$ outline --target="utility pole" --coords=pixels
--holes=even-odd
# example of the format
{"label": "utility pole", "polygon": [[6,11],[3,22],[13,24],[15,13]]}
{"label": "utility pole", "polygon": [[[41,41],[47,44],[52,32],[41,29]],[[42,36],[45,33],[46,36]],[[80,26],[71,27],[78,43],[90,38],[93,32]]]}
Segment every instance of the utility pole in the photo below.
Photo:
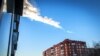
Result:
{"label": "utility pole", "polygon": [[19,31],[18,31],[20,20],[20,16],[15,14],[12,14],[10,27],[9,38],[8,47],[7,56],[11,55],[9,56],[15,56],[15,53],[17,49],[18,39],[19,35]]}
{"label": "utility pole", "polygon": [[15,53],[17,49],[18,40],[19,34],[19,29],[18,31],[20,20],[20,16],[22,15],[23,11],[23,5],[24,1],[22,0],[7,0],[7,12],[12,14],[11,18],[10,29],[9,36],[8,45],[7,56],[15,56]]}

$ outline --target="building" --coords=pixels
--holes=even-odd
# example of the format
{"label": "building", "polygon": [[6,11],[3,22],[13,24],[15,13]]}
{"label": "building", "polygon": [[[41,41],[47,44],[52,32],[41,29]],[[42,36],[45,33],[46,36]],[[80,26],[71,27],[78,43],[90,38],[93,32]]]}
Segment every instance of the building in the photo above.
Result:
{"label": "building", "polygon": [[87,52],[88,56],[94,56],[95,51],[94,50],[96,49],[92,48],[87,48]]}
{"label": "building", "polygon": [[87,52],[88,56],[100,56],[100,48],[87,48]]}
{"label": "building", "polygon": [[96,43],[93,44],[95,45],[91,48],[87,48],[87,50],[88,56],[100,56],[100,42]]}
{"label": "building", "polygon": [[49,48],[43,52],[43,56],[87,56],[86,53],[87,49],[86,51],[87,46],[86,48],[86,43],[82,41],[78,41],[66,39],[65,40],[57,44],[52,47]]}

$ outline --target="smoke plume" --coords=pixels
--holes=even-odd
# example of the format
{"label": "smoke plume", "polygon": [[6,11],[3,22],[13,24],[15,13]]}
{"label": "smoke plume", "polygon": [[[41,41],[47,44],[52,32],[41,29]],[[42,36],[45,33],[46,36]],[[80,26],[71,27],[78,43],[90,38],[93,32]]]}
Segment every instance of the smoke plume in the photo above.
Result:
{"label": "smoke plume", "polygon": [[60,22],[55,21],[51,18],[48,18],[46,15],[45,17],[41,16],[37,8],[29,3],[27,0],[25,0],[24,7],[23,16],[26,17],[27,17],[31,20],[39,21],[40,22],[53,26],[57,28],[62,29],[61,25],[60,27]]}
{"label": "smoke plume", "polygon": [[[28,17],[28,19],[40,22],[50,25],[57,28],[62,29],[61,25],[60,27],[60,22],[55,21],[51,18],[49,18],[46,16],[42,17],[44,16],[41,16],[37,8],[38,7],[33,6],[32,4],[27,1],[29,0],[24,0],[23,14],[23,17]],[[4,12],[6,12],[6,0],[4,0],[3,11]]]}

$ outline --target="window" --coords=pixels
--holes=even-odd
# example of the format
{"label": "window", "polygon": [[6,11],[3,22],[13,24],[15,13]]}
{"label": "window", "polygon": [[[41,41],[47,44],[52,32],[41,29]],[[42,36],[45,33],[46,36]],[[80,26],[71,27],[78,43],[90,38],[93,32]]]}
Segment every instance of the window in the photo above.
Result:
{"label": "window", "polygon": [[62,50],[63,48],[64,50],[64,45],[63,44],[60,45]]}
{"label": "window", "polygon": [[68,45],[70,46],[70,42]]}
{"label": "window", "polygon": [[71,44],[69,47],[71,48]]}
{"label": "window", "polygon": [[75,47],[78,48],[78,45]]}
{"label": "window", "polygon": [[55,47],[55,51],[57,52],[57,47]]}
{"label": "window", "polygon": [[66,43],[65,46],[67,46]]}
{"label": "window", "polygon": [[75,45],[75,43],[72,43],[72,45]]}
{"label": "window", "polygon": [[82,48],[85,48],[85,46],[82,46]]}
{"label": "window", "polygon": [[77,56],[78,55],[74,53],[73,56]]}
{"label": "window", "polygon": [[59,46],[63,47],[65,45],[62,44]]}
{"label": "window", "polygon": [[55,52],[54,51],[54,49],[51,49],[51,53]]}
{"label": "window", "polygon": [[64,56],[64,54],[61,54],[61,56]]}
{"label": "window", "polygon": [[81,48],[80,45],[79,48]]}
{"label": "window", "polygon": [[52,56],[54,53],[51,53]]}
{"label": "window", "polygon": [[64,54],[64,50],[61,50],[61,54]]}
{"label": "window", "polygon": [[64,52],[64,49],[60,50]]}
{"label": "window", "polygon": [[61,54],[64,54],[64,52],[61,52]]}
{"label": "window", "polygon": [[75,47],[76,46],[72,46],[73,50]]}

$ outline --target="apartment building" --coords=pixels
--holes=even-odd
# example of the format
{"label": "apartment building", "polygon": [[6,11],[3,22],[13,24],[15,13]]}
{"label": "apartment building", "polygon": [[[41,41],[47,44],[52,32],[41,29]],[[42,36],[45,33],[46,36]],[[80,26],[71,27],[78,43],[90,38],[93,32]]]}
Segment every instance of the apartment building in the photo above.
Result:
{"label": "apartment building", "polygon": [[43,56],[87,56],[86,50],[87,51],[86,49],[87,47],[86,48],[86,43],[82,41],[79,41],[66,39],[65,40],[57,44],[52,47],[49,48],[43,52]]}
{"label": "apartment building", "polygon": [[100,56],[100,48],[87,48],[87,52],[88,56]]}

